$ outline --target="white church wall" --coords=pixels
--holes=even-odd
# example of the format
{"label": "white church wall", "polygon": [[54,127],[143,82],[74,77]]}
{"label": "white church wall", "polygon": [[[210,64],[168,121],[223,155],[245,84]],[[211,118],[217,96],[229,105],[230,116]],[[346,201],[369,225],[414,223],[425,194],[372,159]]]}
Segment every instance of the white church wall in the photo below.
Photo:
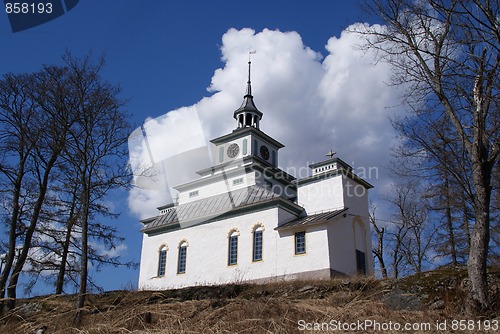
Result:
{"label": "white church wall", "polygon": [[[278,208],[265,210],[219,221],[157,235],[144,238],[139,286],[140,289],[155,289],[174,288],[194,285],[213,284],[220,284],[276,276],[276,248],[277,242],[275,228],[278,220]],[[252,262],[253,241],[252,227],[259,223],[264,226],[263,239],[263,261],[257,262]],[[238,245],[238,264],[233,266],[228,266],[228,233],[235,229],[239,232]],[[185,239],[189,244],[187,251],[186,274],[177,274],[178,245],[180,241]],[[169,248],[167,255],[166,273],[164,277],[157,277],[158,257],[158,251],[162,244],[167,244]]]}
{"label": "white church wall", "polygon": [[353,220],[352,224],[355,232],[356,248],[357,249],[364,252],[366,257],[366,262],[367,274],[372,275],[374,268],[373,258],[371,250],[372,246],[370,231],[369,212],[368,189],[349,178],[344,177],[344,199],[345,205],[349,208],[348,212]]}
{"label": "white church wall", "polygon": [[350,209],[351,213],[355,213],[364,217],[368,217],[368,190],[364,186],[345,176],[342,176],[343,188],[343,199],[344,205]]}
{"label": "white church wall", "polygon": [[[339,176],[311,183],[300,188],[299,204],[306,198],[308,203],[306,207],[309,212],[339,208],[339,202],[344,202],[348,208],[347,216],[326,224],[276,232],[275,227],[294,218],[294,214],[280,208],[273,208],[215,222],[152,236],[144,235],[139,282],[139,289],[161,289],[208,284],[219,284],[279,277],[292,278],[299,277],[301,273],[314,272],[330,268],[338,272],[349,274],[357,274],[355,248],[366,253],[367,274],[373,274],[373,258],[371,254],[371,239],[369,234],[368,207],[367,194],[359,192],[351,197],[348,193],[358,184],[349,178]],[[253,242],[253,229],[260,223],[263,227],[263,261],[252,262]],[[233,266],[227,266],[228,250],[228,233],[233,229],[239,231],[238,248],[238,264]],[[177,275],[178,247],[182,240],[188,241],[186,273]],[[300,230],[306,231],[306,255],[295,255],[295,246],[294,233]],[[168,246],[166,272],[163,277],[157,277],[159,251],[162,245]]]}
{"label": "white church wall", "polygon": [[290,221],[296,218],[296,215],[295,215],[290,212],[286,210],[283,209],[278,211],[278,226]]}
{"label": "white church wall", "polygon": [[332,269],[341,273],[352,275],[357,274],[356,249],[365,253],[367,275],[373,275],[373,257],[371,251],[371,239],[369,229],[367,230],[364,221],[358,216],[353,216],[349,214],[345,217],[331,221],[328,225],[328,239],[329,247],[328,247],[331,266]]}
{"label": "white church wall", "polygon": [[364,225],[362,220],[359,216],[355,216],[353,220],[354,239],[355,241],[355,248],[366,253],[367,252],[366,235]]}
{"label": "white church wall", "polygon": [[[301,273],[313,272],[321,270],[327,270],[329,267],[329,260],[327,255],[328,241],[327,229],[325,225],[314,225],[311,226],[280,231],[280,237],[277,251],[280,255],[280,259],[276,264],[278,273],[281,275],[286,275],[285,279],[292,279],[299,278]],[[295,255],[295,233],[305,231],[306,241],[306,254]]]}
{"label": "white church wall", "polygon": [[351,222],[353,217],[347,216],[347,217],[332,221],[328,225],[328,241],[329,243],[328,252],[330,259],[331,268],[336,271],[349,275],[356,274],[356,265],[355,242],[353,230]]}
{"label": "white church wall", "polygon": [[[139,289],[141,289],[142,282],[146,282],[153,274],[154,270],[158,270],[157,269],[159,250],[160,246],[153,242],[153,237],[148,236],[147,234],[143,233],[140,264],[139,273]],[[167,253],[167,261],[169,260],[168,251]],[[153,247],[156,246],[156,249]]]}
{"label": "white church wall", "polygon": [[298,189],[298,204],[303,206],[309,215],[323,211],[339,209],[344,207],[342,175],[338,175],[325,179],[318,179],[302,185]]}
{"label": "white church wall", "polygon": [[[148,237],[144,236],[139,285],[139,289],[157,289],[176,288],[195,285],[218,284],[245,281],[280,278],[285,275],[289,278],[293,278],[302,273],[320,270],[329,268],[329,260],[325,253],[328,246],[327,234],[325,226],[311,226],[306,229],[306,255],[295,255],[295,248],[294,231],[282,231],[278,233],[275,228],[279,222],[289,221],[294,216],[283,209],[273,208],[217,222],[197,226]],[[263,261],[252,262],[253,247],[253,229],[261,225],[263,226]],[[237,230],[239,234],[238,241],[238,265],[228,266],[228,233],[233,230]],[[183,240],[188,241],[186,268],[186,273],[177,275],[178,248],[179,243]],[[163,277],[157,277],[158,261],[159,250],[162,245],[168,245],[166,272]]]}

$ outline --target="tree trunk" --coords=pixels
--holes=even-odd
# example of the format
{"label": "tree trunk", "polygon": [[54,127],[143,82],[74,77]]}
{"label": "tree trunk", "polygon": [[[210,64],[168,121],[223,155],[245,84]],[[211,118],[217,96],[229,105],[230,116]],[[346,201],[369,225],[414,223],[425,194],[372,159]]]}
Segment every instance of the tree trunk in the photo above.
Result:
{"label": "tree trunk", "polygon": [[14,194],[12,202],[13,208],[11,216],[10,226],[9,233],[9,239],[8,250],[6,258],[5,264],[1,273],[0,278],[0,314],[3,314],[4,306],[4,300],[6,288],[7,281],[13,265],[16,251],[16,240],[17,238],[16,229],[19,218],[20,207],[19,206],[19,202],[21,190],[21,182],[23,177],[24,171],[24,165],[22,165],[17,176],[14,186]]}
{"label": "tree trunk", "polygon": [[488,308],[489,303],[487,275],[487,259],[490,234],[490,208],[491,188],[490,184],[491,168],[487,163],[474,163],[473,177],[476,194],[476,202],[474,203],[475,221],[471,237],[468,264],[469,294],[466,309],[469,315],[480,314]]}
{"label": "tree trunk", "polygon": [[55,294],[59,295],[63,293],[64,282],[64,278],[66,273],[66,266],[71,238],[73,224],[70,220],[68,223],[66,233],[65,240],[63,244],[63,251],[61,257],[61,262],[56,281],[56,285]]}
{"label": "tree trunk", "polygon": [[26,232],[22,249],[19,255],[11,275],[7,289],[7,297],[8,295],[7,308],[10,310],[14,309],[16,305],[16,292],[20,273],[21,273],[27,258],[31,245],[32,238],[35,231],[39,216],[40,215],[47,190],[50,173],[57,159],[60,152],[55,152],[48,161],[40,185],[39,194],[30,219],[30,224]]}
{"label": "tree trunk", "polygon": [[471,237],[469,219],[469,211],[467,207],[467,203],[465,199],[466,194],[463,194],[462,197],[463,198],[462,205],[463,205],[462,209],[463,215],[462,228],[465,232],[466,241],[467,245],[466,254],[469,254],[471,245]]}
{"label": "tree trunk", "polygon": [[446,199],[446,209],[445,213],[446,219],[446,225],[448,232],[450,250],[452,261],[452,266],[457,266],[458,264],[457,256],[455,239],[453,227],[453,218],[451,212],[451,196],[449,188],[448,173],[446,173],[445,176],[445,190],[444,188]]}
{"label": "tree trunk", "polygon": [[77,301],[77,309],[75,317],[74,322],[76,326],[80,326],[82,320],[83,312],[87,290],[88,262],[88,224],[90,205],[90,192],[88,189],[88,185],[84,185],[84,189],[87,189],[84,191],[83,206],[83,215],[81,223],[82,234],[81,237],[81,261],[79,289],[79,293]]}
{"label": "tree trunk", "polygon": [[385,228],[378,229],[377,227],[377,248],[378,249],[373,252],[377,259],[378,259],[381,270],[382,276],[383,278],[387,278],[388,276],[384,258],[384,239]]}
{"label": "tree trunk", "polygon": [[63,244],[63,250],[61,258],[61,262],[57,277],[56,284],[55,294],[59,295],[63,293],[64,281],[66,270],[67,259],[70,245],[73,226],[76,219],[75,214],[75,210],[77,198],[76,192],[73,190],[72,196],[72,200],[70,212],[67,224],[67,228],[66,233],[65,240]]}
{"label": "tree trunk", "polygon": [[398,239],[397,244],[394,250],[393,259],[393,266],[394,278],[397,279],[398,279],[399,275],[399,265],[401,261],[401,256],[399,253],[400,243],[400,239],[399,241]]}

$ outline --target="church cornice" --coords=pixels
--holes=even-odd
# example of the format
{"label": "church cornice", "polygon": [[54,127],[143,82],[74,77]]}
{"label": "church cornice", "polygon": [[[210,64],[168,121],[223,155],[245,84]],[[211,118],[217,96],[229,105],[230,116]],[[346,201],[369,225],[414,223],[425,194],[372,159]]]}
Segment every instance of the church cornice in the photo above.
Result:
{"label": "church cornice", "polygon": [[[345,213],[349,208],[341,208],[341,209],[322,212],[317,214],[309,215],[303,217],[299,217],[275,227],[274,230],[280,231],[284,230],[295,229],[300,229],[306,227],[323,224],[329,223],[333,218],[345,217]],[[340,215],[344,213],[341,217]]]}
{"label": "church cornice", "polygon": [[316,163],[309,165],[309,168],[313,169],[316,168],[326,165],[334,163],[336,163],[342,167],[347,170],[352,170],[352,167],[344,161],[341,159],[337,157]]}
{"label": "church cornice", "polygon": [[156,216],[152,217],[151,217],[140,220],[140,223],[144,224],[145,225],[146,225],[152,222],[156,219]]}
{"label": "church cornice", "polygon": [[[183,192],[193,188],[195,188],[213,183],[224,179],[241,175],[247,174],[251,172],[250,165],[246,166],[236,166],[232,167],[228,163],[226,166],[219,168],[214,169],[214,174],[205,174],[205,176],[201,178],[171,187],[180,192]],[[198,174],[201,174],[199,170]],[[209,171],[212,167],[208,169]]]}
{"label": "church cornice", "polygon": [[245,127],[243,128],[235,129],[230,133],[217,138],[211,140],[211,142],[217,145],[223,144],[242,137],[252,134],[271,144],[277,148],[283,148],[284,145],[271,137],[259,129],[252,127]]}
{"label": "church cornice", "polygon": [[309,183],[341,175],[348,177],[359,184],[363,186],[367,189],[373,188],[373,185],[358,176],[351,171],[343,168],[332,170],[332,171],[314,175],[301,179],[296,180],[295,182],[298,187],[302,186]]}
{"label": "church cornice", "polygon": [[250,173],[253,171],[258,171],[270,176],[276,181],[284,185],[288,185],[294,182],[297,179],[281,169],[258,157],[250,155],[233,161],[204,169],[196,172],[203,177],[180,185],[173,186],[174,189],[181,192],[216,182],[226,178],[234,177]]}
{"label": "church cornice", "polygon": [[249,156],[241,158],[240,158],[216,165],[197,171],[196,173],[202,177],[205,177],[219,173],[223,171],[227,171],[243,167],[250,162]]}

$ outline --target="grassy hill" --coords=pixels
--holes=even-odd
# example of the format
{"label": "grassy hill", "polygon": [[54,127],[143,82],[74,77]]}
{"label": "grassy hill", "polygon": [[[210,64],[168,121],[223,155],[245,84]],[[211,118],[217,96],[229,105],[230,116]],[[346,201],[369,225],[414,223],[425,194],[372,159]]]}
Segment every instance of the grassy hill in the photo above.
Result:
{"label": "grassy hill", "polygon": [[[0,319],[0,333],[43,333],[59,334],[86,333],[306,333],[343,332],[337,329],[347,329],[351,332],[406,333],[420,332],[447,333],[453,332],[462,333],[483,331],[489,327],[494,330],[496,324],[500,327],[499,309],[500,301],[499,292],[500,270],[491,271],[491,290],[494,301],[493,309],[482,319],[477,319],[470,323],[453,322],[453,320],[467,319],[463,314],[465,290],[467,286],[466,273],[462,270],[443,269],[419,274],[399,280],[378,280],[371,278],[339,278],[326,281],[297,281],[272,283],[264,285],[236,284],[222,286],[198,287],[164,291],[112,291],[88,296],[83,323],[79,328],[74,328],[72,322],[75,312],[76,296],[43,296],[20,301],[18,308]],[[460,331],[460,324],[471,330]]]}

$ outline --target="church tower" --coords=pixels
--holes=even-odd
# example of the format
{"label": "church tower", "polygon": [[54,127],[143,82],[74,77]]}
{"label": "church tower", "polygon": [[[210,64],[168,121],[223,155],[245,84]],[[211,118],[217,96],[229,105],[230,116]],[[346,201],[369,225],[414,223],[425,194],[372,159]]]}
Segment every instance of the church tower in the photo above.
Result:
{"label": "church tower", "polygon": [[234,113],[234,117],[237,122],[237,129],[248,127],[253,127],[259,130],[259,123],[262,118],[263,113],[258,110],[253,100],[251,85],[251,62],[249,59],[248,66],[248,74],[247,89],[245,97],[244,95],[244,100],[241,106]]}
{"label": "church tower", "polygon": [[257,108],[253,99],[251,83],[251,61],[248,61],[248,77],[246,90],[241,106],[233,112],[233,116],[236,121],[236,128],[226,135],[211,140],[212,148],[213,166],[196,172],[201,176],[201,179],[174,187],[179,193],[179,204],[201,199],[207,196],[211,196],[252,186],[257,186],[270,190],[274,193],[287,199],[295,201],[297,197],[297,187],[295,183],[295,178],[278,167],[278,151],[285,146],[259,129],[263,113]]}
{"label": "church tower", "polygon": [[211,140],[212,143],[216,145],[216,164],[226,163],[235,159],[251,156],[257,159],[264,164],[269,164],[274,167],[278,167],[278,150],[284,147],[284,145],[267,135],[259,128],[263,113],[257,108],[253,99],[251,83],[251,60],[248,63],[248,78],[246,91],[241,106],[234,112],[233,116],[237,122],[236,127],[230,134]]}

